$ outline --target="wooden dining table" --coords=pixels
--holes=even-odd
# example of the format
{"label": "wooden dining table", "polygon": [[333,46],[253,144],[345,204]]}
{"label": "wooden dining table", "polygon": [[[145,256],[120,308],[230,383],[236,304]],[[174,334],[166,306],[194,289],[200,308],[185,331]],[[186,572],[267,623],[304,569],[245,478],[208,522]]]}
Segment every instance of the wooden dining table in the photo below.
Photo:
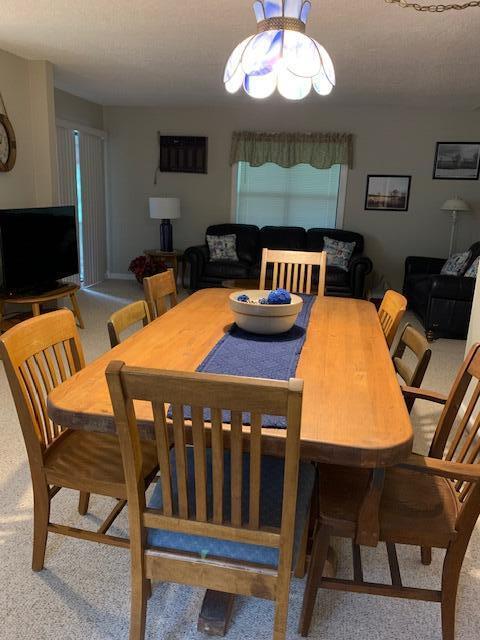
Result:
{"label": "wooden dining table", "polygon": [[[371,470],[371,479],[359,517],[357,543],[374,547],[378,542],[378,509],[386,467],[397,464],[411,453],[413,434],[411,423],[374,305],[363,300],[319,296],[313,305],[305,341],[295,375],[304,380],[304,389],[301,434],[301,458],[324,463],[367,468]],[[50,393],[48,400],[48,412],[53,421],[66,427],[111,433],[116,430],[104,370],[111,360],[121,360],[129,365],[179,371],[195,371],[205,357],[232,325],[233,318],[228,299],[231,291],[223,288],[198,291],[111,350],[105,353]],[[285,429],[264,429],[264,453],[282,455],[285,442]],[[153,423],[150,405],[140,403],[136,408],[138,423],[144,437],[153,437]]]}

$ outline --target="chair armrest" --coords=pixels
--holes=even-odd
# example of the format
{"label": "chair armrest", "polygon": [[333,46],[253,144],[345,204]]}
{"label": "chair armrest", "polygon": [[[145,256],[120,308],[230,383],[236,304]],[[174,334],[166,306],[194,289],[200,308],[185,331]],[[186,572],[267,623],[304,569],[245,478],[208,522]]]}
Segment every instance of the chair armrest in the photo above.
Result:
{"label": "chair armrest", "polygon": [[408,256],[405,261],[405,275],[416,274],[439,274],[447,259],[416,256]]}
{"label": "chair armrest", "polygon": [[373,265],[371,259],[366,256],[358,255],[352,257],[349,263],[348,268],[350,279],[350,285],[355,298],[363,298],[365,293],[365,277],[372,271]]}
{"label": "chair armrest", "polygon": [[480,481],[480,466],[475,464],[467,464],[448,461],[415,454],[411,454],[406,461],[395,466],[432,475],[439,476],[454,480],[469,482],[476,482]]}
{"label": "chair armrest", "polygon": [[430,295],[436,298],[441,298],[451,300],[472,301],[473,299],[476,280],[473,278],[467,278],[462,276],[438,275],[432,278],[430,293]]}
{"label": "chair armrest", "polygon": [[207,245],[200,245],[187,248],[184,253],[184,259],[190,266],[190,282],[189,289],[194,290],[198,288],[198,283],[209,257],[209,253]]}
{"label": "chair armrest", "polygon": [[445,405],[447,401],[447,396],[433,391],[427,390],[421,388],[417,388],[406,386],[401,386],[402,394],[407,398],[419,399],[426,400],[436,403]]}

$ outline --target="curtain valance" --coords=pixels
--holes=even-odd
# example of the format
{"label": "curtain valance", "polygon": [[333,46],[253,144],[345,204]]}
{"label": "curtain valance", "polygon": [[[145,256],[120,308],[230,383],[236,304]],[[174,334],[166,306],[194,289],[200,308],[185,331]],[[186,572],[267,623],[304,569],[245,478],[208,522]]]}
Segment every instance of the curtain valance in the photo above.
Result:
{"label": "curtain valance", "polygon": [[257,167],[267,163],[274,163],[282,167],[287,168],[300,164],[308,164],[318,169],[327,169],[336,164],[345,164],[351,168],[353,164],[353,138],[352,134],[330,133],[264,133],[244,131],[242,132],[233,132],[230,159],[230,165],[240,162],[248,162],[252,167]]}

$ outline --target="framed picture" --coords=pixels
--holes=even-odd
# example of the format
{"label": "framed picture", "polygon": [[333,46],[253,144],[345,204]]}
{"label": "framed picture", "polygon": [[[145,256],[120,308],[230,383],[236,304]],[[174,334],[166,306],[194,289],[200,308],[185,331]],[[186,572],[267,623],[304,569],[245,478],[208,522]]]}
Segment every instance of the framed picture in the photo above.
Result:
{"label": "framed picture", "polygon": [[480,142],[437,142],[433,175],[433,179],[454,180],[476,180],[479,178],[480,166]]}
{"label": "framed picture", "polygon": [[365,204],[365,210],[392,211],[407,211],[409,203],[411,176],[389,175],[368,175]]}

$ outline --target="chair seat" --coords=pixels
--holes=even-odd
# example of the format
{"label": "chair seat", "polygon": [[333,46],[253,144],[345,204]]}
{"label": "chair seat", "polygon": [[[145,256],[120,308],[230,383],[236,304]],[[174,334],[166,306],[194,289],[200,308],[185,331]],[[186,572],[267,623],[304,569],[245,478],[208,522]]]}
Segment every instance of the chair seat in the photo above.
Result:
{"label": "chair seat", "polygon": [[[438,476],[431,476],[423,473],[395,467],[387,470],[379,512],[380,524],[380,540],[403,544],[408,544],[446,548],[456,535],[455,523],[460,506],[452,481]],[[320,508],[322,521],[333,528],[333,532],[349,537],[354,535],[359,512],[368,484],[370,472],[366,469],[356,469],[331,465],[321,465],[320,470]]]}
{"label": "chair seat", "polygon": [[[276,567],[278,563],[278,549],[202,536],[172,532],[161,529],[149,529],[147,542],[149,546],[197,554],[203,557],[216,557]],[[261,469],[261,484],[262,492],[260,504],[260,522],[261,526],[279,529],[281,524],[284,460],[263,455]],[[308,515],[315,478],[315,471],[313,465],[301,462],[299,475],[294,550],[294,559],[299,548]],[[190,515],[195,514],[194,489],[194,464],[193,449],[189,448],[187,458],[189,511]],[[243,467],[242,513],[244,522],[248,521],[249,487],[249,458],[244,454]],[[228,522],[230,518],[230,454],[226,451],[224,459],[225,479],[224,488],[224,522]],[[161,484],[157,483],[149,503],[149,508],[162,509],[163,504]],[[173,504],[177,503],[176,471],[174,450],[171,456]],[[211,473],[209,473],[207,483],[208,514],[211,518],[213,507],[213,494]],[[211,469],[211,450],[207,449],[207,468]]]}
{"label": "chair seat", "polygon": [[[90,432],[79,430],[69,430],[54,443],[46,453],[45,466],[48,483],[77,490],[126,499],[126,488],[120,447],[118,437],[114,435]],[[158,460],[154,441],[142,441],[143,465],[144,478],[153,475],[158,467]]]}

